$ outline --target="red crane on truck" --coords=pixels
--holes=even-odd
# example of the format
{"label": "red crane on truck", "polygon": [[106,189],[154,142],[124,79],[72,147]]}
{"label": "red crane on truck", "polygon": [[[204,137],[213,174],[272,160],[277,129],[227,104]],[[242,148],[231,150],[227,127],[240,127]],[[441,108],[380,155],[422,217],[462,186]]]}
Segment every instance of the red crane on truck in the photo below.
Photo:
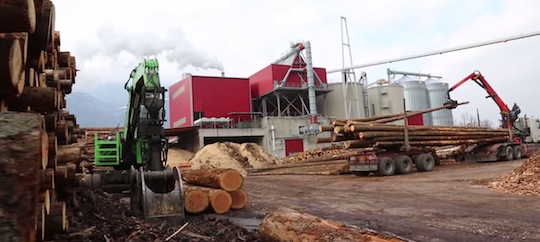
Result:
{"label": "red crane on truck", "polygon": [[487,98],[492,98],[499,108],[501,115],[501,127],[509,130],[509,138],[508,142],[498,143],[477,144],[467,148],[466,152],[469,158],[479,161],[490,161],[519,159],[524,156],[528,156],[538,150],[538,144],[534,143],[530,144],[524,143],[527,137],[530,136],[530,132],[528,132],[518,129],[514,124],[521,112],[520,108],[515,102],[511,110],[479,71],[475,71],[457,83],[448,90],[447,95],[448,101],[444,104],[451,104],[452,109],[453,108],[457,107],[457,101],[450,98],[450,92],[451,92],[466,82],[472,80],[485,90],[488,94]]}

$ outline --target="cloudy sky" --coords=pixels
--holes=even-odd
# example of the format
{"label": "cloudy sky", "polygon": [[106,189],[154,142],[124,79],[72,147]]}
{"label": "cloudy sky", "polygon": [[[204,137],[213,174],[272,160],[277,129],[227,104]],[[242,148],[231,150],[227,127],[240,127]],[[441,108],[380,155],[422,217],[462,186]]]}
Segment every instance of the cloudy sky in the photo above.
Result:
{"label": "cloudy sky", "polygon": [[[97,94],[104,83],[123,83],[128,79],[130,71],[144,56],[155,55],[159,58],[162,83],[168,86],[179,80],[183,72],[201,75],[219,75],[223,69],[227,76],[246,77],[263,68],[287,50],[291,42],[311,41],[315,66],[333,69],[341,67],[340,16],[347,17],[354,64],[358,64],[410,55],[539,31],[540,27],[540,1],[528,0],[424,0],[330,1],[324,0],[266,1],[231,0],[227,1],[150,1],[56,0],[56,29],[61,31],[61,49],[71,51],[77,58],[79,72],[75,90]],[[537,72],[540,61],[540,36],[490,46],[357,70],[367,72],[369,83],[386,77],[386,69],[427,73],[442,76],[444,81],[454,84],[475,70],[479,69],[510,107],[515,101],[521,106],[523,115],[540,117],[540,109],[536,108],[539,83]],[[475,114],[477,107],[482,118],[497,121],[500,112],[492,100],[485,99],[486,93],[472,82],[453,92],[453,98],[472,103],[454,110],[454,118],[458,120],[462,113]],[[330,74],[330,81],[340,81],[339,74]]]}

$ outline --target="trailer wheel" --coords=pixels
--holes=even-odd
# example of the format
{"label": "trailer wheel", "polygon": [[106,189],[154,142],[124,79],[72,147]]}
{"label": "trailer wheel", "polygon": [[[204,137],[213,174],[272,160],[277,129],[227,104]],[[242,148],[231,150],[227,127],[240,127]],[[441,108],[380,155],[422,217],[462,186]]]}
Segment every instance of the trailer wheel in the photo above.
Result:
{"label": "trailer wheel", "polygon": [[520,146],[516,146],[512,149],[514,149],[514,159],[516,159],[517,160],[522,158],[522,151]]}
{"label": "trailer wheel", "polygon": [[416,160],[416,167],[418,171],[432,171],[435,165],[435,158],[430,154],[422,154],[418,156]]}
{"label": "trailer wheel", "polygon": [[503,148],[505,149],[504,150],[505,160],[510,161],[514,159],[514,151],[511,146],[507,146]]}
{"label": "trailer wheel", "polygon": [[378,169],[377,174],[383,176],[390,176],[395,174],[396,166],[395,162],[392,158],[388,157],[382,157],[378,159]]}
{"label": "trailer wheel", "polygon": [[394,158],[394,159],[396,166],[396,172],[400,174],[407,174],[411,172],[412,170],[413,161],[412,160],[409,156],[405,155],[401,155]]}
{"label": "trailer wheel", "polygon": [[362,177],[369,176],[370,172],[371,171],[353,171],[352,173],[357,176]]}

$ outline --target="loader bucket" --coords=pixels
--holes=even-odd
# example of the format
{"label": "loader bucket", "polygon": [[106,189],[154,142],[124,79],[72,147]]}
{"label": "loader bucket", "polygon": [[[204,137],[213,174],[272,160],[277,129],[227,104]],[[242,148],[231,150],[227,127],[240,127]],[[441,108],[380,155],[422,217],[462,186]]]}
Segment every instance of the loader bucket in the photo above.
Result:
{"label": "loader bucket", "polygon": [[181,174],[176,167],[173,168],[167,167],[167,169],[160,171],[145,171],[140,167],[138,171],[133,168],[131,170],[131,207],[134,212],[141,214],[145,219],[160,218],[165,218],[170,222],[175,224],[182,223],[185,218],[184,207],[183,188]]}

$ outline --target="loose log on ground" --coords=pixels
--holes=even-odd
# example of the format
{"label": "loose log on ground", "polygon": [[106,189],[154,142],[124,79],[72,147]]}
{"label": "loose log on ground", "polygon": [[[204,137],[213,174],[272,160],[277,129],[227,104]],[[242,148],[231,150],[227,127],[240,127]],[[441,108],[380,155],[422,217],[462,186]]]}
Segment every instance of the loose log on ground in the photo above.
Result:
{"label": "loose log on ground", "polygon": [[232,201],[231,208],[234,209],[239,209],[243,208],[247,205],[249,197],[248,198],[248,193],[242,188],[238,189],[238,190],[230,192],[228,193],[231,195]]}
{"label": "loose log on ground", "polygon": [[0,0],[0,32],[6,33],[13,32],[34,32],[36,28],[36,13],[35,9],[34,0]]}
{"label": "loose log on ground", "polygon": [[183,175],[183,180],[189,183],[197,185],[220,189],[227,191],[234,191],[242,187],[244,180],[242,176],[238,171],[234,169],[222,168],[214,169],[207,168],[203,169],[186,171]]}
{"label": "loose log on ground", "polygon": [[191,184],[184,184],[184,188],[188,190],[199,190],[207,193],[207,195],[210,207],[215,213],[222,214],[227,212],[230,210],[232,203],[232,198],[230,194],[226,191],[221,189],[217,189],[206,187],[190,185]]}
{"label": "loose log on ground", "polygon": [[42,119],[40,114],[5,112],[0,114],[0,153],[2,157],[0,161],[0,210],[2,211],[3,223],[2,236],[5,238],[13,238],[20,241],[32,241],[35,237],[36,205],[38,201],[39,179],[40,158],[42,150],[41,143],[41,139]]}
{"label": "loose log on ground", "polygon": [[263,173],[271,171],[282,170],[292,168],[304,168],[313,166],[330,165],[337,164],[341,164],[341,160],[347,158],[356,153],[347,153],[347,155],[334,155],[327,158],[322,159],[318,161],[300,162],[289,164],[271,167],[252,169],[248,170],[248,171],[250,175],[255,174]]}
{"label": "loose log on ground", "polygon": [[0,34],[0,91],[6,93],[12,93],[19,94],[23,91],[24,85],[24,81],[22,84],[20,83],[23,77],[22,75],[24,68],[24,60],[23,51],[21,47],[20,42],[16,34]]}
{"label": "loose log on ground", "polygon": [[309,166],[295,167],[265,171],[264,172],[250,173],[250,176],[273,175],[337,175],[349,173],[348,168],[348,160],[336,160],[334,161],[321,162],[310,164]]}
{"label": "loose log on ground", "polygon": [[199,189],[197,189],[197,187],[186,185],[184,185],[184,206],[186,211],[190,213],[196,214],[201,213],[207,209],[209,205],[209,202],[208,191],[204,191]]}
{"label": "loose log on ground", "polygon": [[287,208],[279,208],[268,215],[264,218],[258,229],[261,242],[292,241],[357,241],[372,241],[376,242],[389,241],[405,241],[388,235],[380,235],[373,231],[369,231],[346,225],[338,222],[317,217],[310,214],[300,212]]}

